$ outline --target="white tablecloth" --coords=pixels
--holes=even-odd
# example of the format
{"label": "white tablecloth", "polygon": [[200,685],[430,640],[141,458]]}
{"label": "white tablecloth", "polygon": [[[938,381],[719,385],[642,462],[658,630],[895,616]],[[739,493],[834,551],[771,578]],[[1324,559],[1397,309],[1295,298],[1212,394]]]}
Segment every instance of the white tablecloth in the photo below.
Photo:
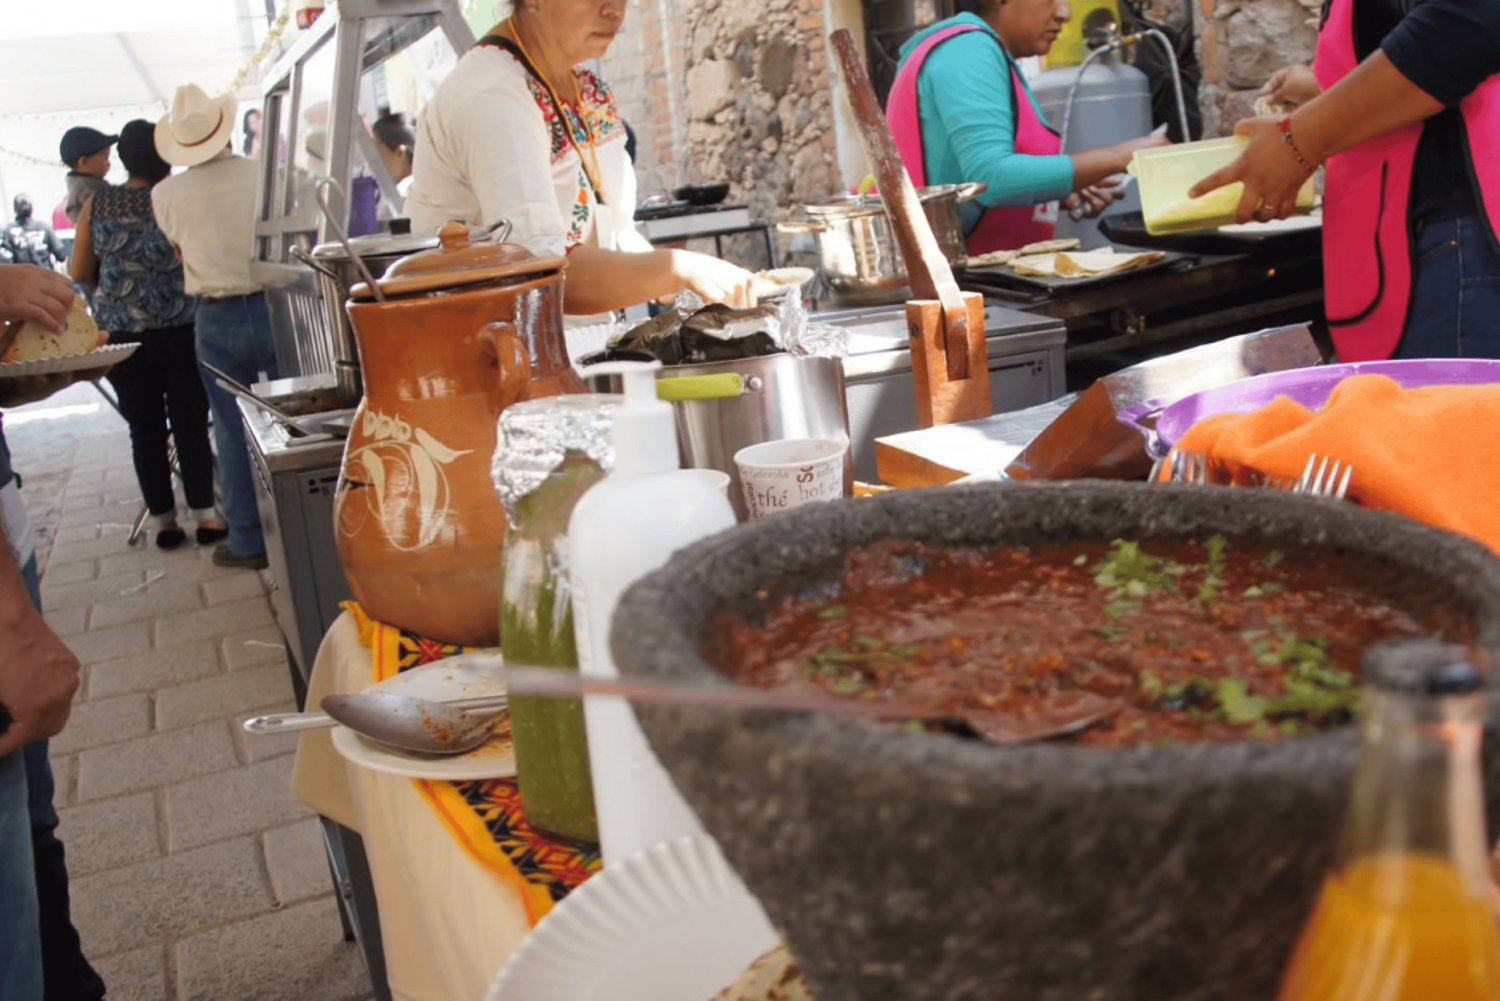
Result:
{"label": "white tablecloth", "polygon": [[[362,835],[375,886],[390,987],[396,1001],[481,1001],[500,966],[530,929],[520,893],[469,855],[442,825],[411,779],[388,775],[346,763],[332,745],[329,729],[305,731],[299,741],[293,780],[294,793],[311,808]],[[359,643],[354,619],[346,611],[332,626],[319,649],[309,686],[308,705],[314,708],[326,694],[361,690],[372,682],[370,651]]]}

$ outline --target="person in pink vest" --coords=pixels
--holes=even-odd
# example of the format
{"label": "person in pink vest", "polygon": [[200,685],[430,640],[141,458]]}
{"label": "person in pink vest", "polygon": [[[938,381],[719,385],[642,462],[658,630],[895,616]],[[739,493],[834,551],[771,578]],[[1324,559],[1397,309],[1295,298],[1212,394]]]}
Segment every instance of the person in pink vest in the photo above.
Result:
{"label": "person in pink vest", "polygon": [[1072,14],[1067,0],[960,0],[960,13],[924,29],[903,45],[901,62],[888,100],[887,117],[908,172],[917,186],[979,181],[988,184],[987,192],[961,209],[982,212],[965,218],[969,254],[1015,248],[1052,237],[1058,201],[1095,215],[1119,195],[1107,179],[1123,172],[1136,148],[1167,143],[1165,137],[1147,136],[1106,148],[1062,155],[1060,137],[1047,122],[1014,60],[1047,52]]}
{"label": "person in pink vest", "polygon": [[1235,130],[1251,139],[1242,157],[1194,186],[1195,196],[1236,181],[1244,182],[1238,220],[1283,218],[1293,212],[1296,192],[1318,165],[1326,165],[1323,223],[1325,311],[1340,361],[1433,357],[1500,357],[1500,41],[1500,0],[1325,0],[1312,81],[1298,72],[1272,79],[1278,89],[1294,89],[1291,114],[1246,119]]}

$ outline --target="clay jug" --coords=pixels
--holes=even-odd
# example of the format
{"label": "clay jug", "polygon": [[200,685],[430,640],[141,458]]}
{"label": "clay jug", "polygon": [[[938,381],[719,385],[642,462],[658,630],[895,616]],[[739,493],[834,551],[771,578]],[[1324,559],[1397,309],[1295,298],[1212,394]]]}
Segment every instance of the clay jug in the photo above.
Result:
{"label": "clay jug", "polygon": [[334,503],[335,543],[354,597],[371,617],[437,641],[489,647],[498,643],[498,581],[506,518],[490,476],[500,412],[517,401],[585,389],[569,365],[563,334],[563,258],[539,258],[517,244],[470,242],[468,227],[452,223],[439,233],[441,246],[397,261],[377,284],[385,300],[379,301],[366,283],[354,287],[346,307],[359,346],[365,389],[348,437]]}

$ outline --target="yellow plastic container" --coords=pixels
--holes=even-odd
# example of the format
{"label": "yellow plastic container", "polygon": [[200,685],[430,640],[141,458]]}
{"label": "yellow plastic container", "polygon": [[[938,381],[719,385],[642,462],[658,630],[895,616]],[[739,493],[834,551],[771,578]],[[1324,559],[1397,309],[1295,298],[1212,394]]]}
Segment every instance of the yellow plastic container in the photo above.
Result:
{"label": "yellow plastic container", "polygon": [[[1156,235],[1207,230],[1233,223],[1235,210],[1243,193],[1243,183],[1236,182],[1197,198],[1189,198],[1187,192],[1196,183],[1235,159],[1249,141],[1243,137],[1227,137],[1139,150],[1134,153],[1129,171],[1136,177],[1140,192],[1144,222],[1149,233]],[[1316,203],[1314,179],[1310,177],[1298,194],[1297,207],[1300,212],[1310,212]]]}

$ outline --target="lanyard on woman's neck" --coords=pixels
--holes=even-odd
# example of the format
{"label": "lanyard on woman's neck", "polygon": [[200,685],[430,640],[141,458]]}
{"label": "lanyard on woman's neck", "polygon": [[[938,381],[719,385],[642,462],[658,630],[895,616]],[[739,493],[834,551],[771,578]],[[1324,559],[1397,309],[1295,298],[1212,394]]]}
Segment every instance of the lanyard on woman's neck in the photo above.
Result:
{"label": "lanyard on woman's neck", "polygon": [[503,49],[516,58],[526,72],[536,80],[546,92],[569,143],[578,155],[581,168],[594,194],[597,203],[602,205],[606,202],[602,181],[602,172],[599,164],[594,133],[583,108],[582,96],[578,86],[576,75],[572,75],[576,104],[576,116],[583,126],[587,139],[587,159],[585,155],[585,147],[580,146],[565,113],[563,105],[549,81],[538,69],[526,50],[513,24],[510,31],[516,36],[514,40],[498,34],[488,34],[475,44]]}

